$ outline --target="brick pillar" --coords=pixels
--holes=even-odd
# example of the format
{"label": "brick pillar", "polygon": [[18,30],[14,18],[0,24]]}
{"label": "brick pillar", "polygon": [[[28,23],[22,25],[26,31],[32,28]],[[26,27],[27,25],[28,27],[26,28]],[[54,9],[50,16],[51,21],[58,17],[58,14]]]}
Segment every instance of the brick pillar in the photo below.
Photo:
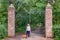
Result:
{"label": "brick pillar", "polygon": [[14,37],[15,35],[15,9],[13,5],[14,4],[10,4],[9,8],[8,9],[8,37]]}
{"label": "brick pillar", "polygon": [[46,37],[52,38],[53,37],[52,32],[52,8],[50,4],[48,3],[46,7],[45,19],[45,25],[46,33]]}

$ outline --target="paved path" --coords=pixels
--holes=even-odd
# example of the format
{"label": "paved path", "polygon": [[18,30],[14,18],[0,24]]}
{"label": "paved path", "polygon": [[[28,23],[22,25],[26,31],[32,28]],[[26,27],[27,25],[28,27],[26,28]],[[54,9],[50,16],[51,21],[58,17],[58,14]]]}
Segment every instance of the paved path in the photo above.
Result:
{"label": "paved path", "polygon": [[32,31],[31,35],[32,36],[26,39],[23,38],[22,35],[17,35],[17,36],[13,38],[8,38],[4,40],[54,40],[50,38],[45,38],[40,32],[38,27],[37,30]]}

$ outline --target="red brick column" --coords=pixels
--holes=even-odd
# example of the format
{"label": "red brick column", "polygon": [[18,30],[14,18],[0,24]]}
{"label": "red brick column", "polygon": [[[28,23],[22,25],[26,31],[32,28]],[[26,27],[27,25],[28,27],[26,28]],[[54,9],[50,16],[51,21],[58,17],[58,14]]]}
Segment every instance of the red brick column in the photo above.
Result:
{"label": "red brick column", "polygon": [[51,37],[49,38],[53,37],[52,32],[52,8],[50,4],[48,3],[46,7],[45,19],[45,25],[46,33],[46,37]]}
{"label": "red brick column", "polygon": [[10,4],[9,8],[8,9],[8,37],[14,37],[15,35],[15,9],[13,5],[14,4]]}

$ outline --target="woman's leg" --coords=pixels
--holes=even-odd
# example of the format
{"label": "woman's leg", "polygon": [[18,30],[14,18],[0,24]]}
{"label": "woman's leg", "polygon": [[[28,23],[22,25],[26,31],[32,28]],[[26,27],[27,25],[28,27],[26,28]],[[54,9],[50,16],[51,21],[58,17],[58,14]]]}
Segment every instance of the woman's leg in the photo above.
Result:
{"label": "woman's leg", "polygon": [[30,36],[30,31],[27,31],[26,34],[29,38]]}
{"label": "woman's leg", "polygon": [[28,31],[28,37],[30,37],[30,31]]}

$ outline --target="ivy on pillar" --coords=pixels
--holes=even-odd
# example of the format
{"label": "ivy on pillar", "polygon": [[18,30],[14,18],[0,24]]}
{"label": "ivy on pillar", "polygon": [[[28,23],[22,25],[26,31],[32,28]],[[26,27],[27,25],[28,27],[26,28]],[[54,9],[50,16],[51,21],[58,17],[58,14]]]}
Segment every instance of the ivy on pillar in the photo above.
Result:
{"label": "ivy on pillar", "polygon": [[45,25],[46,33],[46,37],[51,38],[53,37],[52,32],[52,8],[50,4],[48,3],[46,7],[45,16]]}
{"label": "ivy on pillar", "polygon": [[10,4],[9,8],[8,9],[8,37],[14,37],[15,35],[15,9],[13,4]]}

